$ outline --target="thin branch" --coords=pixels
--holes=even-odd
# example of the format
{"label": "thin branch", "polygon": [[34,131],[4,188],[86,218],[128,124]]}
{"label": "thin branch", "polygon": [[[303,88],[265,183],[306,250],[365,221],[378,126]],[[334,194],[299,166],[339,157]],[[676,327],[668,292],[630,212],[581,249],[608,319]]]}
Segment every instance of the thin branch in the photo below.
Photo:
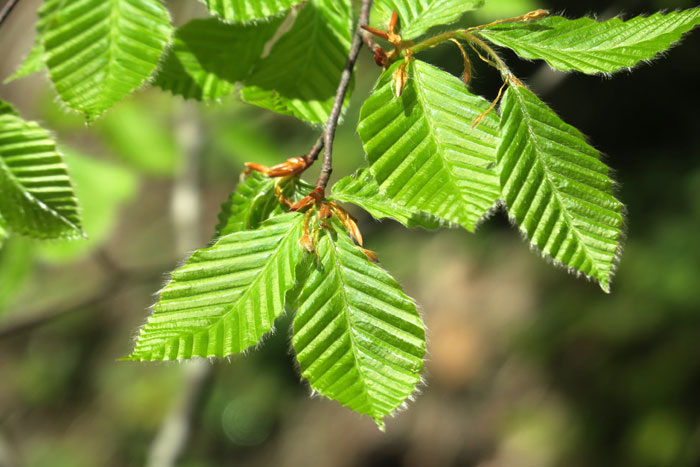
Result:
{"label": "thin branch", "polygon": [[5,21],[9,16],[11,12],[14,8],[19,2],[21,0],[9,0],[0,12],[0,27],[2,26]]}
{"label": "thin branch", "polygon": [[356,30],[345,67],[342,74],[331,113],[324,134],[325,138],[324,145],[324,155],[323,164],[319,178],[316,185],[317,188],[323,190],[327,187],[332,171],[332,154],[334,138],[342,108],[351,80],[352,75],[358,56],[363,44],[363,39],[364,33],[360,26],[368,24],[372,0],[363,0],[360,14]]}
{"label": "thin branch", "polygon": [[324,146],[325,138],[325,130],[320,136],[312,148],[309,152],[305,157],[306,162],[307,166],[311,166],[317,159]]}

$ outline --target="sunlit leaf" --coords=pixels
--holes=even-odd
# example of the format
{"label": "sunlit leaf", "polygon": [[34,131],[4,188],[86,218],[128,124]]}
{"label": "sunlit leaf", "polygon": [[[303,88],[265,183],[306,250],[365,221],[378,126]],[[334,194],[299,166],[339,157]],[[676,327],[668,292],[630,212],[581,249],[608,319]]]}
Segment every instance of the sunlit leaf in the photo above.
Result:
{"label": "sunlit leaf", "polygon": [[171,29],[168,12],[158,0],[73,0],[69,3],[62,0],[47,0],[40,13],[61,5],[52,15],[44,36],[45,57],[50,77],[63,101],[72,109],[83,112],[89,120],[96,118],[115,103],[136,89],[152,74],[169,39]]}
{"label": "sunlit leaf", "polygon": [[311,271],[296,302],[297,311],[294,323],[293,345],[303,374],[315,391],[373,419],[383,429],[383,417],[392,413],[410,397],[420,380],[425,350],[424,326],[412,300],[402,292],[401,287],[385,270],[370,262],[362,251],[354,245],[347,234],[338,223],[333,222],[339,233],[324,228],[317,243],[318,260],[311,262]]}
{"label": "sunlit leaf", "polygon": [[428,31],[432,26],[447,25],[458,20],[467,12],[479,8],[484,4],[484,0],[375,0],[374,7],[379,14],[379,20],[382,25],[387,24],[394,10],[398,12],[400,23],[400,33],[404,39],[413,39]]}
{"label": "sunlit leaf", "polygon": [[48,132],[35,123],[22,120],[19,116],[12,113],[11,107],[5,105],[5,113],[0,113],[0,214],[5,220],[7,225],[13,232],[38,238],[74,238],[82,235],[77,202],[63,157],[56,149],[55,144]]}
{"label": "sunlit leaf", "polygon": [[239,22],[247,22],[261,19],[266,17],[278,15],[284,12],[294,5],[302,2],[304,0],[199,0],[207,5],[211,13],[216,15],[228,21]]}
{"label": "sunlit leaf", "polygon": [[547,256],[598,281],[604,290],[609,291],[611,276],[620,246],[622,223],[622,204],[612,196],[613,181],[609,178],[609,168],[600,161],[599,152],[588,145],[580,132],[564,122],[529,90],[520,86],[511,86],[506,92],[502,103],[501,142],[498,152],[498,157],[503,198],[510,213],[531,242]]}
{"label": "sunlit leaf", "polygon": [[563,70],[575,70],[591,74],[595,73],[614,72],[627,67],[633,67],[642,61],[651,59],[680,40],[682,36],[700,23],[700,8],[693,9],[665,14],[657,13],[647,17],[636,17],[626,21],[616,18],[601,22],[588,17],[572,20],[556,16],[525,24],[515,23],[492,26],[478,33],[495,44],[510,48],[523,57],[530,59],[544,59],[551,67]]}
{"label": "sunlit leaf", "polygon": [[271,218],[257,230],[242,231],[221,237],[212,247],[196,251],[185,265],[174,272],[168,285],[164,288],[151,316],[141,330],[135,349],[127,360],[165,360],[186,359],[194,357],[222,357],[241,352],[259,342],[263,335],[272,330],[274,320],[284,311],[284,295],[294,284],[296,266],[303,254],[300,242],[304,214],[290,213]]}
{"label": "sunlit leaf", "polygon": [[270,40],[282,21],[281,17],[268,22],[263,22],[247,25],[224,23],[214,18],[193,20],[176,30],[172,47],[168,49],[154,78],[154,84],[177,95],[198,100],[216,100],[232,92],[236,82],[246,79],[253,65],[259,60],[266,43]]}
{"label": "sunlit leaf", "polygon": [[321,123],[327,121],[334,101],[338,84],[348,56],[352,35],[351,13],[349,3],[330,0],[310,0],[298,15],[291,29],[276,42],[269,55],[261,61],[247,80],[241,94],[245,101],[280,113],[293,116],[314,123]]}
{"label": "sunlit leaf", "polygon": [[424,62],[413,60],[408,68],[409,78],[401,96],[397,98],[393,88],[392,75],[398,63],[383,73],[371,97],[362,106],[358,131],[370,164],[370,168],[382,191],[394,202],[461,225],[472,232],[479,221],[494,205],[499,196],[498,178],[495,170],[498,139],[498,118],[493,111],[475,128],[471,128],[473,121],[490,106],[483,98],[471,95],[461,80]]}
{"label": "sunlit leaf", "polygon": [[365,210],[376,219],[391,218],[410,228],[421,227],[428,229],[435,229],[449,224],[447,222],[429,215],[419,210],[401,205],[394,202],[380,190],[379,186],[369,170],[364,168],[350,177],[346,177],[333,184],[329,198],[333,200],[355,204]]}

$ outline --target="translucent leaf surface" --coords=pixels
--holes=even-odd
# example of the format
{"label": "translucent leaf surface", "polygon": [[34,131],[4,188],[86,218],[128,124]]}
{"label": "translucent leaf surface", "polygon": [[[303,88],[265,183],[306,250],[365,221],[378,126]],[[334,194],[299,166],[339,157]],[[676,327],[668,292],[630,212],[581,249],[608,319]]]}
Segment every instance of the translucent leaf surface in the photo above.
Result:
{"label": "translucent leaf surface", "polygon": [[285,11],[295,4],[301,3],[302,0],[201,0],[207,5],[211,13],[216,15],[228,21],[243,22],[247,22],[271,16],[277,15]]}
{"label": "translucent leaf surface", "polygon": [[36,35],[34,46],[14,74],[7,78],[4,83],[7,83],[25,77],[42,70],[46,67],[44,56],[45,51],[43,43],[45,33],[49,24],[52,20],[53,14],[62,6],[62,2],[51,1],[42,4],[40,8],[39,18],[36,24]]}
{"label": "translucent leaf surface", "polygon": [[215,100],[232,92],[236,82],[245,79],[250,72],[253,65],[259,60],[266,42],[270,40],[281,23],[282,18],[250,25],[228,24],[214,18],[193,20],[176,30],[172,46],[163,57],[154,80],[154,84],[177,95],[198,100]]}
{"label": "translucent leaf surface", "polygon": [[222,357],[241,352],[259,342],[263,335],[271,331],[275,319],[284,311],[284,295],[294,284],[296,266],[302,254],[300,243],[304,214],[290,213],[270,219],[257,230],[237,232],[220,238],[212,247],[196,251],[185,265],[174,272],[146,324],[141,330],[135,349],[127,360],[164,360],[187,359],[193,357]]}
{"label": "translucent leaf surface", "polygon": [[556,16],[525,24],[516,23],[493,26],[478,33],[495,44],[510,48],[523,57],[530,59],[544,59],[551,67],[563,70],[575,70],[588,73],[614,72],[626,67],[633,67],[641,61],[651,59],[681,39],[682,35],[700,23],[700,8],[676,12],[671,12],[665,15],[657,13],[648,17],[636,17],[626,21],[616,18],[601,22],[588,18],[572,20]]}
{"label": "translucent leaf surface", "polygon": [[78,210],[78,206],[63,157],[56,149],[55,144],[48,132],[35,123],[25,121],[15,114],[11,106],[7,105],[0,109],[0,213],[12,231],[37,238],[72,238],[82,235]]}
{"label": "translucent leaf surface", "polygon": [[311,262],[312,270],[297,300],[298,311],[295,318],[293,344],[303,375],[315,391],[371,418],[383,429],[383,417],[393,412],[413,393],[420,379],[425,351],[424,327],[413,301],[403,293],[398,283],[383,269],[367,260],[363,252],[353,244],[346,232],[338,229],[338,234],[324,228],[317,244],[318,260]]}
{"label": "translucent leaf surface", "polygon": [[398,63],[383,74],[372,95],[363,105],[358,130],[370,163],[370,168],[382,191],[394,202],[461,225],[471,231],[499,197],[499,184],[495,169],[499,119],[493,111],[476,128],[472,128],[473,120],[490,106],[483,98],[471,95],[461,80],[424,62],[416,61],[409,66],[409,78],[400,98],[395,97],[392,82],[392,75]]}
{"label": "translucent leaf surface", "polygon": [[253,172],[240,182],[228,200],[222,206],[219,216],[219,223],[216,228],[216,236],[222,236],[239,231],[257,228],[275,212],[281,213],[281,206],[275,194],[275,179],[267,177],[257,172]]}
{"label": "translucent leaf surface", "polygon": [[428,31],[432,26],[447,25],[460,19],[464,13],[480,7],[484,4],[484,0],[376,0],[373,7],[378,11],[380,23],[387,24],[393,11],[397,10],[400,21],[400,33],[404,39],[413,39]]}
{"label": "translucent leaf surface", "polygon": [[516,86],[508,88],[503,99],[501,127],[502,139],[498,153],[502,193],[509,212],[533,244],[549,257],[598,281],[603,289],[608,291],[614,264],[619,250],[622,225],[622,204],[612,196],[613,183],[608,174],[609,168],[600,161],[598,151],[588,145],[580,132],[564,122],[529,90],[523,87]]}
{"label": "translucent leaf surface", "polygon": [[5,79],[4,83],[9,83],[18,79],[37,73],[45,68],[43,57],[44,53],[44,49],[42,43],[36,43],[18,68],[12,75]]}
{"label": "translucent leaf surface", "polygon": [[246,87],[242,91],[242,98],[247,102],[284,114],[293,116],[314,123],[327,122],[340,78],[348,56],[352,36],[351,11],[348,3],[329,0],[310,0],[298,15],[291,29],[276,42],[269,55],[259,62],[253,73],[245,82]]}
{"label": "translucent leaf surface", "polygon": [[338,201],[355,204],[365,210],[376,219],[391,218],[410,228],[421,227],[428,229],[435,229],[449,224],[442,220],[429,215],[419,210],[400,205],[390,200],[388,196],[381,191],[376,181],[368,169],[360,169],[355,175],[343,178],[333,185],[329,198]]}
{"label": "translucent leaf surface", "polygon": [[54,9],[57,3],[62,7],[53,13],[44,36],[45,57],[50,77],[63,101],[71,108],[85,113],[87,119],[94,119],[115,103],[141,85],[153,72],[169,38],[171,29],[167,11],[158,0],[75,0],[68,2],[61,0],[48,0],[41,10]]}

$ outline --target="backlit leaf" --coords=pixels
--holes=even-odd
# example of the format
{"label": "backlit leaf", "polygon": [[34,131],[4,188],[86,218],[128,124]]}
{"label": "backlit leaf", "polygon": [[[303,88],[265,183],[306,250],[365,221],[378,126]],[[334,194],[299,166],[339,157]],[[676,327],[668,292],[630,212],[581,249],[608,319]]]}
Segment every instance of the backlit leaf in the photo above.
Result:
{"label": "backlit leaf", "polygon": [[63,101],[72,109],[83,112],[89,120],[96,118],[115,103],[140,86],[154,71],[169,38],[171,29],[168,12],[158,0],[73,0],[69,3],[62,0],[47,0],[41,11],[55,8],[58,3],[61,7],[52,14],[44,36],[45,57],[50,77]]}
{"label": "backlit leaf", "polygon": [[227,21],[238,22],[247,22],[261,19],[266,17],[278,15],[284,12],[294,5],[302,2],[304,0],[201,0],[206,4],[212,14],[216,15]]}
{"label": "backlit leaf", "polygon": [[700,23],[700,8],[693,9],[665,14],[657,13],[647,17],[636,17],[626,21],[616,18],[601,22],[588,17],[572,20],[557,16],[549,17],[530,23],[516,23],[493,26],[483,30],[479,34],[495,44],[510,48],[523,57],[530,59],[543,59],[554,68],[567,71],[574,70],[591,74],[617,71],[623,68],[636,66],[641,61],[653,59],[657,54],[667,49],[680,40],[684,34]]}
{"label": "backlit leaf", "polygon": [[375,10],[379,13],[379,20],[382,25],[387,24],[394,10],[398,12],[400,23],[400,33],[404,39],[413,39],[427,32],[432,26],[447,25],[458,20],[467,12],[479,8],[484,4],[484,0],[375,0],[374,5]]}
{"label": "backlit leaf", "polygon": [[503,100],[501,127],[502,140],[498,152],[502,194],[509,212],[532,243],[547,256],[598,281],[605,291],[609,290],[611,274],[619,251],[622,225],[622,204],[612,196],[613,181],[609,178],[609,168],[600,161],[599,152],[588,145],[580,132],[564,122],[529,90],[519,86],[512,86],[506,92]]}
{"label": "backlit leaf", "polygon": [[9,105],[4,105],[0,111],[0,213],[11,230],[17,233],[38,238],[74,238],[82,235],[77,202],[63,157],[56,149],[55,144],[48,132],[35,123],[22,120]]}
{"label": "backlit leaf", "polygon": [[256,230],[241,231],[221,237],[212,247],[196,251],[185,265],[174,272],[146,324],[141,330],[135,349],[126,360],[172,360],[198,357],[222,357],[241,352],[258,343],[263,336],[272,330],[274,320],[284,311],[285,293],[294,286],[296,266],[303,254],[300,242],[304,214],[290,213],[272,218]]}
{"label": "backlit leaf", "polygon": [[177,95],[198,100],[216,100],[232,92],[236,82],[241,81],[247,77],[253,66],[259,59],[266,43],[270,40],[282,21],[282,17],[272,21],[246,25],[225,23],[213,18],[193,20],[176,30],[172,47],[168,49],[154,78],[154,84]]}
{"label": "backlit leaf", "polygon": [[424,62],[413,60],[408,68],[409,79],[400,97],[395,97],[391,76],[399,63],[384,72],[370,98],[366,100],[362,108],[358,130],[373,173],[381,190],[394,202],[460,225],[472,232],[479,221],[494,205],[499,196],[498,178],[495,170],[498,139],[498,116],[492,111],[476,128],[472,128],[473,121],[490,106],[483,98],[471,95],[461,80]]}
{"label": "backlit leaf", "polygon": [[410,397],[420,380],[425,350],[424,326],[412,300],[403,293],[398,283],[383,269],[369,261],[363,252],[355,246],[340,225],[334,221],[338,233],[326,228],[320,234],[317,246],[318,260],[311,262],[311,271],[296,302],[298,308],[294,322],[293,344],[302,373],[314,390],[360,413],[370,416],[383,429],[383,418],[392,413]]}
{"label": "backlit leaf", "polygon": [[379,186],[369,170],[364,168],[351,177],[345,177],[334,184],[329,198],[333,200],[355,204],[365,210],[376,219],[391,218],[410,228],[421,227],[428,229],[434,229],[450,224],[418,210],[395,203],[385,194],[380,190]]}
{"label": "backlit leaf", "polygon": [[245,101],[274,111],[314,123],[325,123],[329,116],[336,93],[337,87],[348,56],[352,35],[351,13],[349,3],[330,0],[310,0],[298,15],[291,29],[276,42],[268,56],[261,60],[251,75],[245,82],[241,95]]}

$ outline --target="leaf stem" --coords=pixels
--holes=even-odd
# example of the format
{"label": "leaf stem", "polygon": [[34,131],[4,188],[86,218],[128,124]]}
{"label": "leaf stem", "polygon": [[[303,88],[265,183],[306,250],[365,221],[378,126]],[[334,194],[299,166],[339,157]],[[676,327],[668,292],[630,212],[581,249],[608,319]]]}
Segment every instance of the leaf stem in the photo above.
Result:
{"label": "leaf stem", "polygon": [[316,186],[317,189],[323,190],[327,187],[332,171],[332,153],[335,134],[345,98],[350,85],[352,75],[358,56],[363,44],[363,31],[360,26],[368,24],[372,0],[362,0],[361,10],[353,40],[345,67],[341,76],[334,103],[324,133],[324,154],[323,165]]}
{"label": "leaf stem", "polygon": [[9,16],[14,7],[18,4],[20,0],[9,0],[0,12],[0,27],[2,26],[5,21]]}

